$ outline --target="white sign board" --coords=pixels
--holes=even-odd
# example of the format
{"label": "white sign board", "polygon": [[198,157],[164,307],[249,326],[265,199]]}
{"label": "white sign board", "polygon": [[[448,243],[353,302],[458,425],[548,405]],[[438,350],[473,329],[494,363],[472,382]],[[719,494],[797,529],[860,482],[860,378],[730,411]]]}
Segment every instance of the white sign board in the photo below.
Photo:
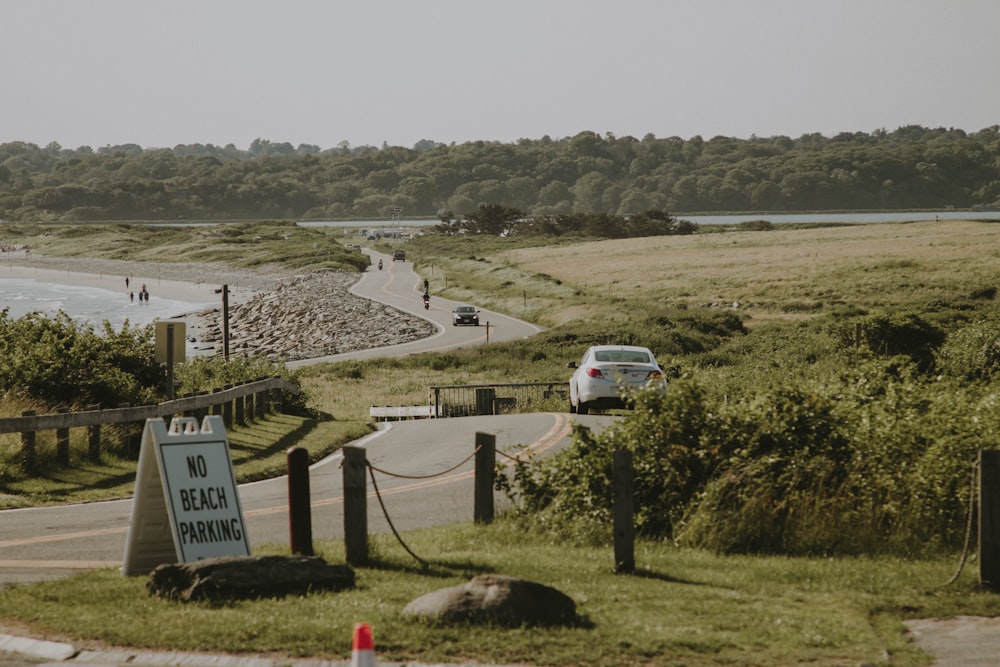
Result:
{"label": "white sign board", "polygon": [[207,416],[200,427],[195,418],[174,418],[168,428],[162,419],[148,419],[144,430],[137,472],[135,492],[122,571],[127,576],[145,574],[163,563],[187,562],[218,556],[246,556],[250,554],[249,541],[241,508],[227,439],[222,418],[218,416]]}

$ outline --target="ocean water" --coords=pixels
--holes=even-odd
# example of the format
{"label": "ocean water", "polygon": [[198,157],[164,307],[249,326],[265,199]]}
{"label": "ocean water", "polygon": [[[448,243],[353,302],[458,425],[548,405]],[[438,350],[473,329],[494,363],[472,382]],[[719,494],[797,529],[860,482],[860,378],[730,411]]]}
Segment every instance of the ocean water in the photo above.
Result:
{"label": "ocean water", "polygon": [[131,301],[128,292],[44,282],[33,279],[7,278],[0,277],[0,310],[7,308],[9,317],[15,319],[35,311],[51,317],[61,310],[78,322],[91,324],[99,331],[103,329],[103,322],[108,321],[115,330],[120,330],[127,320],[132,326],[141,326],[152,323],[155,319],[171,319],[181,315],[219,305],[216,301],[192,302],[158,297],[152,288],[149,300],[140,302],[136,290],[135,299]]}

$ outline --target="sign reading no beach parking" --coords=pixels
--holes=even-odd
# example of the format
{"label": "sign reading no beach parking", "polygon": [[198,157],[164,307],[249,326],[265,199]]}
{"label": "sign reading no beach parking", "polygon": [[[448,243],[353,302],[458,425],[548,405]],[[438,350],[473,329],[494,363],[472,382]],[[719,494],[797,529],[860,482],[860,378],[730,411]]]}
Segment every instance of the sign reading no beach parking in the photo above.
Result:
{"label": "sign reading no beach parking", "polygon": [[148,419],[145,427],[137,472],[136,487],[122,571],[125,575],[144,574],[163,563],[184,562],[219,556],[247,556],[250,552],[244,519],[240,504],[228,444],[221,416],[208,416],[200,427],[194,418],[175,418],[168,428],[161,419]]}

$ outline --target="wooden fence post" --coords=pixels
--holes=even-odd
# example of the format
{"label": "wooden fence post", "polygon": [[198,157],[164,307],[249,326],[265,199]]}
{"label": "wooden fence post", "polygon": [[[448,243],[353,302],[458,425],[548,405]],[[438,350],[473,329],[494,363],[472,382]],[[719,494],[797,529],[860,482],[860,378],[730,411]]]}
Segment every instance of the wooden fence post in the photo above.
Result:
{"label": "wooden fence post", "polygon": [[[119,425],[119,444],[121,453],[123,457],[130,458],[132,457],[132,452],[130,444],[130,432],[131,430],[129,422],[124,422]],[[118,405],[119,408],[129,408],[130,404],[126,402]]]}
{"label": "wooden fence post", "polygon": [[[88,427],[88,457],[91,462],[96,463],[100,462],[101,458],[101,424],[95,424]],[[87,407],[87,411],[95,411],[101,407],[95,404]]]}
{"label": "wooden fence post", "polygon": [[255,401],[256,417],[258,421],[264,421],[267,399],[267,390],[263,390],[255,395]]}
{"label": "wooden fence post", "polygon": [[490,524],[494,518],[494,496],[493,489],[495,473],[496,450],[495,445],[496,435],[476,431],[475,438],[475,445],[476,449],[475,458],[474,505],[474,523],[481,524]]}
{"label": "wooden fence post", "polygon": [[[56,430],[56,460],[59,465],[68,466],[70,462],[70,432],[68,428],[61,428]],[[65,414],[69,412],[68,408],[59,408],[56,413]]]}
{"label": "wooden fence post", "polygon": [[[36,471],[37,465],[36,440],[36,434],[33,430],[21,433],[21,455],[20,466],[23,473],[32,474]],[[36,411],[32,410],[25,410],[20,415],[27,417],[36,415]]]}
{"label": "wooden fence post", "polygon": [[979,454],[979,541],[980,583],[995,592],[1000,590],[1000,450],[982,450]]}
{"label": "wooden fence post", "polygon": [[[228,429],[232,427],[233,423],[233,400],[227,400],[222,405],[222,414],[224,426]],[[233,385],[231,384],[227,384],[222,388],[225,390],[231,389]]]}
{"label": "wooden fence post", "polygon": [[245,426],[247,422],[246,417],[245,402],[243,397],[239,397],[233,400],[235,411],[235,423],[242,426]]}
{"label": "wooden fence post", "polygon": [[367,502],[366,476],[367,470],[366,452],[364,448],[346,446],[342,448],[344,456],[343,471],[344,505],[344,525],[346,558],[347,564],[358,565],[366,564],[369,558],[368,547]]}
{"label": "wooden fence post", "polygon": [[631,450],[618,449],[613,452],[613,492],[614,496],[613,519],[615,571],[619,573],[631,573],[635,570],[634,547],[634,480],[633,457]]}
{"label": "wooden fence post", "polygon": [[309,455],[307,449],[300,447],[291,447],[287,452],[290,541],[290,551],[294,554],[309,556],[314,555],[311,525],[311,507],[309,469]]}

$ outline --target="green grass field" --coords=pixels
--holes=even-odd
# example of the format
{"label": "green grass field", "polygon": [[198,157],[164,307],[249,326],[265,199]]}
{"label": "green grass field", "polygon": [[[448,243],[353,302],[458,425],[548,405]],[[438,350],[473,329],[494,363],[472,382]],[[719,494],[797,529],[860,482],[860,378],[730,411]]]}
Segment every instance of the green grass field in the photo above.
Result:
{"label": "green grass field", "polygon": [[[489,528],[464,524],[405,534],[406,542],[432,566],[423,571],[388,536],[374,539],[375,565],[359,569],[356,591],[215,606],[172,603],[149,597],[141,581],[102,571],[0,591],[0,618],[50,637],[130,646],[349,659],[352,623],[372,622],[379,659],[559,665],[925,665],[930,660],[906,641],[902,619],[960,614],[999,615],[1000,602],[978,586],[975,560],[969,563],[957,581],[945,587],[961,560],[957,552],[919,558],[882,557],[804,558],[723,555],[677,547],[668,540],[639,543],[635,575],[614,575],[610,549],[527,533],[503,519]],[[795,355],[777,343],[804,346],[801,325],[848,309],[931,311],[931,304],[968,302],[971,295],[990,294],[1000,270],[1000,224],[945,221],[754,232],[742,231],[679,237],[534,245],[499,239],[452,240],[428,237],[410,243],[406,252],[441,295],[518,315],[555,328],[530,343],[404,359],[325,365],[305,369],[300,377],[316,409],[334,418],[323,428],[366,429],[369,405],[423,403],[428,385],[497,380],[527,381],[567,376],[564,360],[582,344],[576,336],[619,330],[637,313],[667,307],[701,316],[733,311],[743,318],[751,334],[705,364],[705,355],[673,359],[683,370],[727,386],[747,386],[747,378],[828,372],[815,353]],[[559,629],[427,625],[402,618],[400,611],[409,600],[429,591],[459,583],[482,571],[521,576],[560,588],[577,602],[581,624]],[[265,450],[269,439],[304,428],[301,423],[269,424],[276,431],[240,435]],[[324,543],[319,548],[333,562],[344,557],[341,543]],[[336,435],[312,429],[317,447]],[[973,301],[985,312],[996,308],[992,298]],[[257,460],[257,475],[275,462]]]}

